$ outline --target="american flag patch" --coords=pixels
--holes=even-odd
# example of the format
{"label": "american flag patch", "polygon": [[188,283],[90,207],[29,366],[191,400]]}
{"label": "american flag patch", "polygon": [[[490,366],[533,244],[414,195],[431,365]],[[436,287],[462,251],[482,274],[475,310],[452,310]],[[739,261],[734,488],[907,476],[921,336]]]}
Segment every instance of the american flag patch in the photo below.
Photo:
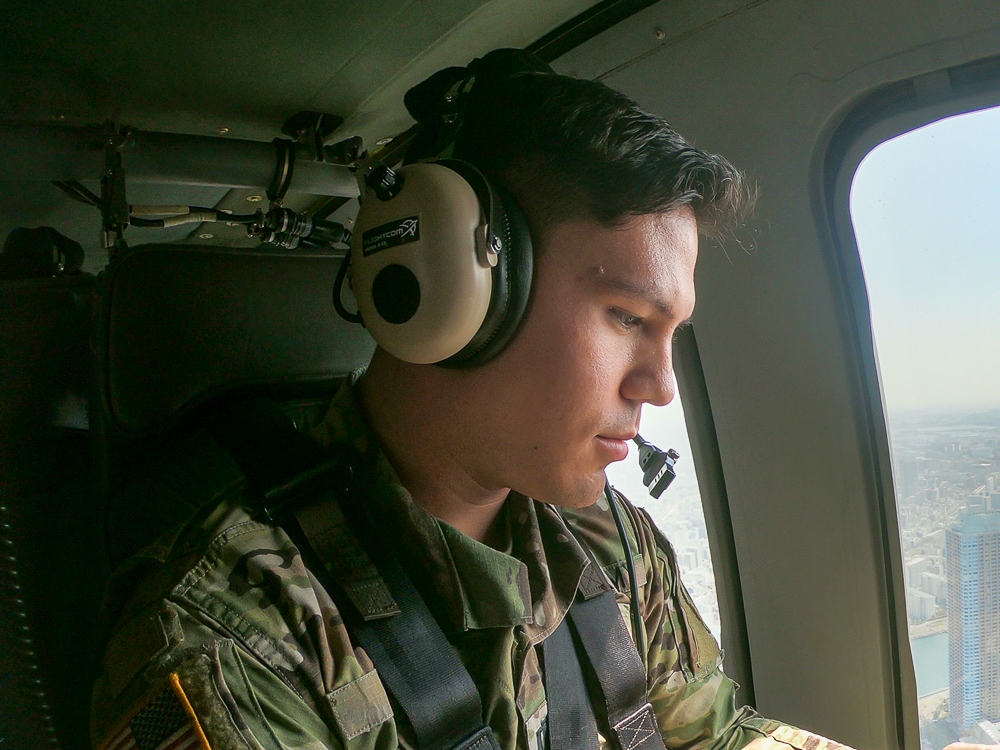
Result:
{"label": "american flag patch", "polygon": [[109,737],[99,746],[99,750],[211,750],[206,737],[181,685],[178,675],[174,672],[160,690],[146,699],[123,727]]}

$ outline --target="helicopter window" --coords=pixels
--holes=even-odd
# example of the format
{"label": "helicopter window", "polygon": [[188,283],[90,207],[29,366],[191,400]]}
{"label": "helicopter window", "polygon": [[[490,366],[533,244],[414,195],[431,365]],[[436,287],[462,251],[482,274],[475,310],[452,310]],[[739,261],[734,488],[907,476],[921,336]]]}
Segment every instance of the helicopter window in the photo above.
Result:
{"label": "helicopter window", "polygon": [[701,496],[692,460],[680,391],[670,405],[659,407],[644,405],[642,431],[644,437],[656,445],[675,448],[681,455],[677,465],[677,477],[659,499],[652,498],[642,482],[642,473],[636,469],[636,446],[629,444],[630,455],[626,460],[609,465],[606,473],[611,483],[636,505],[645,509],[670,540],[675,550],[684,582],[700,614],[717,640],[721,640],[721,625],[715,581]]}
{"label": "helicopter window", "polygon": [[994,280],[1000,276],[1000,255],[996,251],[996,208],[1000,199],[1000,140],[1000,107],[943,119],[884,142],[868,154],[856,171],[850,194],[850,208],[867,287],[890,443],[903,559],[911,651],[916,674],[921,741],[924,750],[937,750],[960,737],[987,744],[1000,744],[1000,394],[1000,300]]}

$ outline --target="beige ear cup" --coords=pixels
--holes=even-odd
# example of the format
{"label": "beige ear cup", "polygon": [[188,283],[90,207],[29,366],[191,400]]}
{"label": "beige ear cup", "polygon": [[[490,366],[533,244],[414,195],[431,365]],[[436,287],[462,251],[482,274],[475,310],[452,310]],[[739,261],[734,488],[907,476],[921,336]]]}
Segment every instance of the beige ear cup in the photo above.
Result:
{"label": "beige ear cup", "polygon": [[490,301],[492,285],[491,254],[485,251],[484,217],[475,191],[459,174],[443,166],[429,163],[405,166],[397,171],[405,179],[398,195],[384,202],[368,189],[355,224],[351,249],[352,285],[364,323],[377,343],[393,356],[408,362],[427,364],[438,362],[458,353],[472,339],[484,321]]}

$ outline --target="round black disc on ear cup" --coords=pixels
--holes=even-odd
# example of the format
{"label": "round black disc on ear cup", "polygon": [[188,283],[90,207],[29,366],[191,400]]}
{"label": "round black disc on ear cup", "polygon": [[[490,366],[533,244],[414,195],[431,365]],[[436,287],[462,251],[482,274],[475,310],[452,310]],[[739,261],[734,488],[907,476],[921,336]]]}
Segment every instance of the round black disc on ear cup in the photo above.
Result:
{"label": "round black disc on ear cup", "polygon": [[400,324],[407,322],[415,315],[420,303],[420,288],[419,281],[411,270],[405,266],[397,264],[385,266],[374,278],[372,288],[372,300],[378,314],[389,323]]}
{"label": "round black disc on ear cup", "polygon": [[479,196],[485,214],[492,205],[493,225],[490,231],[504,242],[496,265],[492,270],[492,294],[486,316],[478,332],[464,348],[451,357],[437,364],[448,367],[460,368],[477,366],[495,357],[514,336],[526,308],[532,283],[533,265],[532,243],[527,221],[511,193],[502,185],[489,182],[481,172],[471,165],[457,160],[442,160],[438,162],[456,171],[470,183]]}

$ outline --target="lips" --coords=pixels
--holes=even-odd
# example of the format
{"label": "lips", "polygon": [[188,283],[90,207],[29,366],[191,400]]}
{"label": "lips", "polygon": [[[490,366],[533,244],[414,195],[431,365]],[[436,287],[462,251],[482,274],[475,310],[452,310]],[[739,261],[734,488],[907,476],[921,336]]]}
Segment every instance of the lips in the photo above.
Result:
{"label": "lips", "polygon": [[609,455],[611,462],[623,460],[628,456],[628,437],[618,437],[598,435],[595,440],[605,453]]}
{"label": "lips", "polygon": [[634,439],[638,433],[636,430],[628,433],[612,434],[602,434],[596,437],[622,441],[630,441]]}

